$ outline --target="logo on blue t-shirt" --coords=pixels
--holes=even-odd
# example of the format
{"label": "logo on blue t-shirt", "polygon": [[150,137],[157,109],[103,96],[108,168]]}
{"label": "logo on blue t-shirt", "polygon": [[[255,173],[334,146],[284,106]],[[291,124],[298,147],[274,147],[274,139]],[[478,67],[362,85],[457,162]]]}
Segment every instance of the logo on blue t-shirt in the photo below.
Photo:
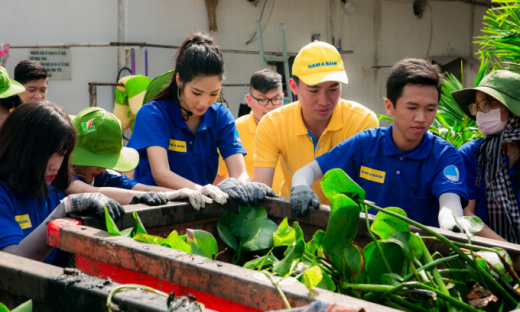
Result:
{"label": "logo on blue t-shirt", "polygon": [[454,182],[458,182],[460,177],[459,175],[459,171],[457,167],[453,165],[449,165],[451,166],[447,166],[444,170],[444,176],[449,180]]}
{"label": "logo on blue t-shirt", "polygon": [[237,141],[241,142],[241,140],[239,134],[238,129],[235,128],[235,137]]}

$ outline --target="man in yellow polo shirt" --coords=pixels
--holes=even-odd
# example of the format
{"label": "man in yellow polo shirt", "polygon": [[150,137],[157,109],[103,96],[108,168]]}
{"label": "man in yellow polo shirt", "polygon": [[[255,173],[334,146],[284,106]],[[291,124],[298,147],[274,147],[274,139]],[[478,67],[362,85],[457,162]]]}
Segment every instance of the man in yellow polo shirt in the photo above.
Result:
{"label": "man in yellow polo shirt", "polygon": [[[244,157],[247,172],[249,176],[253,176],[254,162],[254,142],[258,124],[263,117],[271,111],[282,106],[284,97],[282,85],[282,76],[274,71],[268,69],[264,69],[254,73],[251,77],[250,82],[250,94],[246,95],[248,105],[251,109],[251,113],[235,120],[240,139],[247,153]],[[275,171],[274,178],[272,184],[272,189],[279,195],[281,184],[283,179],[283,175],[279,165],[277,165]],[[217,178],[214,183],[215,185],[227,178],[228,172],[226,165],[222,157],[219,157],[219,166]]]}
{"label": "man in yellow polo shirt", "polygon": [[[341,83],[347,84],[348,80],[340,54],[335,47],[324,42],[315,41],[306,46],[299,52],[294,61],[292,70],[293,78],[289,80],[289,85],[293,93],[298,96],[298,101],[282,107],[267,114],[259,123],[255,139],[254,172],[253,177],[254,181],[272,185],[276,165],[280,162],[284,178],[281,189],[281,196],[290,197],[292,185],[292,176],[296,171],[330,150],[335,146],[358,132],[368,129],[378,127],[377,116],[370,110],[356,102],[340,99],[341,91]],[[312,189],[317,195],[322,204],[330,204],[320,188],[320,179],[312,183]],[[316,201],[312,204],[314,208],[318,208],[320,203]]]}

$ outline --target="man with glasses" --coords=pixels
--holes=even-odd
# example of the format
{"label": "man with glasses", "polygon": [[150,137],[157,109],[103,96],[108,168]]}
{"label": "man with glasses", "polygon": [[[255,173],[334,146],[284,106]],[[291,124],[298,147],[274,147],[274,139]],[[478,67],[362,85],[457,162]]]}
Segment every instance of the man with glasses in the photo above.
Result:
{"label": "man with glasses", "polygon": [[[340,168],[366,191],[366,199],[381,207],[398,207],[403,209],[409,218],[425,225],[437,227],[457,232],[461,231],[454,219],[454,215],[459,217],[463,215],[462,207],[467,205],[468,197],[464,183],[465,175],[462,157],[454,146],[442,139],[428,132],[437,112],[443,77],[439,67],[418,59],[405,59],[396,63],[390,70],[386,85],[387,95],[385,106],[387,114],[393,117],[393,123],[390,127],[373,129],[361,132],[339,144],[329,152],[321,156],[295,173],[292,181],[291,208],[297,216],[307,215],[309,204],[316,208],[317,197],[309,187],[315,180],[320,179],[328,171],[335,168]],[[369,213],[376,214],[376,210],[370,208]]]}
{"label": "man with glasses", "polygon": [[[330,150],[339,143],[360,131],[379,126],[376,115],[370,110],[358,103],[341,99],[341,84],[347,84],[348,81],[341,56],[335,47],[325,42],[314,41],[303,48],[295,58],[292,69],[293,78],[289,80],[289,87],[298,97],[298,101],[271,112],[265,116],[259,124],[255,139],[254,172],[253,177],[254,181],[272,185],[276,167],[279,163],[282,169],[284,178],[280,195],[289,197],[291,193],[293,174],[299,169]],[[315,181],[312,187],[323,204],[330,204],[321,189],[319,181]]]}
{"label": "man with glasses", "polygon": [[[283,105],[284,95],[282,87],[282,76],[274,71],[268,69],[264,69],[254,73],[251,77],[250,82],[250,93],[246,96],[248,105],[251,109],[250,114],[241,117],[236,120],[236,125],[240,139],[247,153],[244,157],[247,172],[250,177],[253,177],[254,161],[254,142],[258,124],[263,117],[271,111]],[[279,164],[276,168],[272,185],[272,188],[278,195],[283,178]],[[224,161],[220,156],[218,174],[214,184],[217,184],[227,178],[228,171]]]}

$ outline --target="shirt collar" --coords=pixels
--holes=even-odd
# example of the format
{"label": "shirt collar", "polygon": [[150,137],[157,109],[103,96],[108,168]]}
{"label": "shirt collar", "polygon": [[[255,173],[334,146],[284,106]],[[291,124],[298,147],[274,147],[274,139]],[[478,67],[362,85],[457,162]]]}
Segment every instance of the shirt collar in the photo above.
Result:
{"label": "shirt collar", "polygon": [[[214,103],[205,113],[201,118],[198,128],[197,132],[203,131],[215,124],[216,116],[216,108]],[[173,105],[173,109],[172,109],[176,125],[191,131],[184,120],[182,116],[180,105],[177,99],[173,99],[171,104]]]}
{"label": "shirt collar", "polygon": [[252,110],[248,117],[246,121],[248,129],[249,130],[251,134],[256,134],[257,126],[256,122],[255,122],[253,113]]}
{"label": "shirt collar", "polygon": [[432,135],[428,132],[426,132],[421,142],[418,146],[411,150],[403,152],[398,149],[395,145],[392,138],[392,134],[393,124],[388,127],[384,133],[383,154],[387,156],[398,155],[404,156],[408,158],[415,159],[423,159],[429,156],[432,148],[433,143],[433,139]]}
{"label": "shirt collar", "polygon": [[[324,132],[331,131],[335,131],[339,130],[343,128],[342,115],[341,107],[339,101],[335,108],[327,126]],[[297,135],[308,135],[308,130],[305,125],[303,119],[301,105],[298,100],[297,105],[295,117],[295,126]]]}

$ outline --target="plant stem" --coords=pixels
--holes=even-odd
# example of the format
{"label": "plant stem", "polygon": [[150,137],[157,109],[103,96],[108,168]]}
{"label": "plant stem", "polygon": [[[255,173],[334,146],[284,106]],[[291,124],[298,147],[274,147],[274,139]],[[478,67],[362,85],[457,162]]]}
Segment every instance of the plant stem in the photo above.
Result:
{"label": "plant stem", "polygon": [[380,255],[388,273],[393,273],[388,263],[380,245],[378,241],[374,235],[370,227],[367,207],[364,205],[362,205],[363,209],[364,207],[367,230],[377,249]]}
{"label": "plant stem", "polygon": [[[359,203],[364,204],[378,211],[388,214],[406,222],[412,225],[437,238],[449,247],[453,249],[456,253],[460,255],[462,259],[466,261],[469,265],[474,267],[475,271],[476,270],[480,269],[475,267],[475,263],[459,248],[452,242],[442,235],[417,222],[393,212],[385,210],[366,201],[359,201]],[[517,306],[518,302],[496,281],[494,279],[491,275],[486,272],[481,272],[487,282],[493,286],[493,289],[488,289],[503,297],[509,307],[513,308]]]}
{"label": "plant stem", "polygon": [[262,261],[258,269],[258,271],[261,271],[261,269],[263,266],[265,262],[265,261],[269,256],[274,248],[274,245],[268,252]]}
{"label": "plant stem", "polygon": [[466,285],[466,283],[460,281],[456,281],[452,279],[443,278],[442,280],[445,282],[456,284],[462,285]]}
{"label": "plant stem", "polygon": [[469,273],[468,270],[464,269],[442,269],[444,270],[439,270],[439,272],[441,275],[444,274],[455,274],[459,273],[463,274],[467,274]]}
{"label": "plant stem", "polygon": [[291,307],[283,291],[279,286],[277,282],[275,282],[273,276],[266,270],[265,270],[261,272],[263,273],[269,278],[272,283],[276,288],[280,294],[282,300],[286,306],[287,309],[291,309]]}
{"label": "plant stem", "polygon": [[415,304],[407,300],[406,300],[399,296],[391,294],[389,297],[390,300],[399,304],[405,307],[415,311],[424,312],[428,312],[430,311],[417,304]]}
{"label": "plant stem", "polygon": [[169,295],[165,293],[149,287],[143,285],[131,284],[127,284],[125,285],[121,285],[115,288],[111,291],[110,292],[107,298],[107,301],[106,305],[107,309],[108,312],[112,312],[112,308],[115,308],[115,304],[112,303],[112,299],[115,294],[120,291],[124,289],[141,289],[147,291],[166,297]]}
{"label": "plant stem", "polygon": [[434,289],[434,288],[424,284],[423,284],[419,286],[428,290],[433,291],[440,297],[446,301],[447,301],[457,308],[472,312],[481,312],[481,310],[474,308],[469,305],[450,296],[443,293],[438,290]]}
{"label": "plant stem", "polygon": [[[458,255],[454,255],[454,256],[447,257],[433,261],[417,269],[417,272],[419,272],[423,270],[429,270],[429,269],[438,265],[445,262],[451,261],[459,257]],[[411,273],[410,274],[404,277],[403,280],[405,282],[410,280],[414,275],[415,274]]]}
{"label": "plant stem", "polygon": [[410,261],[409,264],[412,271],[412,273],[415,277],[418,282],[427,283],[423,278],[424,277],[420,276],[413,263],[413,261]]}
{"label": "plant stem", "polygon": [[388,299],[384,301],[384,304],[389,307],[397,309],[402,311],[409,312],[415,312],[413,311],[408,309]]}

